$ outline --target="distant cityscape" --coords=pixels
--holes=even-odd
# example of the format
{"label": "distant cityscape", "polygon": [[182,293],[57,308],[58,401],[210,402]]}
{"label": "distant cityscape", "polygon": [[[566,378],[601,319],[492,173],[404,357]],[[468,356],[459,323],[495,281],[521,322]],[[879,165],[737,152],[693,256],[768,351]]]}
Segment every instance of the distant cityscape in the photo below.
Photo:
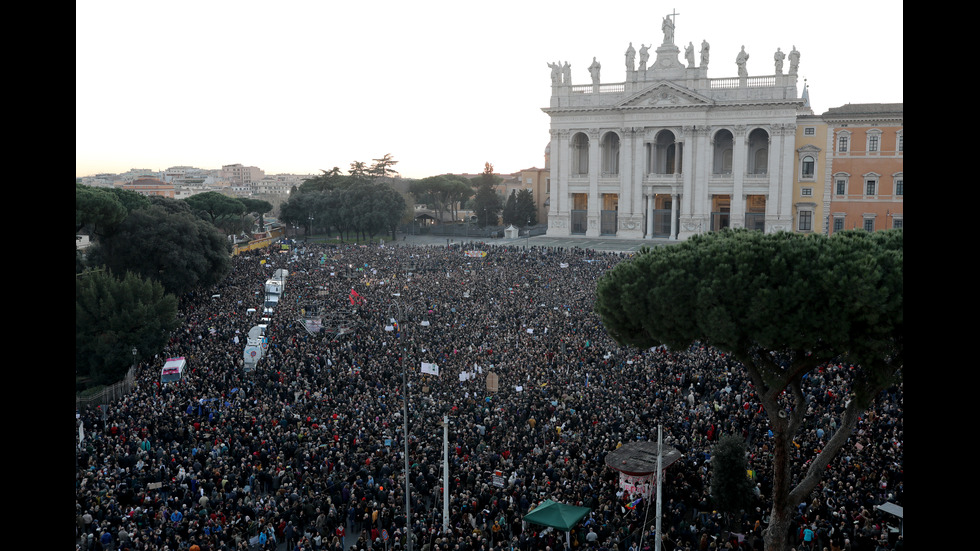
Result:
{"label": "distant cityscape", "polygon": [[[134,191],[146,196],[160,196],[175,199],[183,199],[200,193],[218,191],[230,196],[259,198],[269,202],[276,208],[272,214],[276,215],[279,206],[289,198],[290,191],[320,174],[267,174],[260,167],[229,164],[217,169],[210,169],[187,166],[175,166],[162,170],[135,168],[123,173],[99,173],[91,176],[77,177],[75,182],[94,187],[114,187]],[[528,168],[512,174],[495,174],[502,179],[495,189],[504,199],[516,190],[531,189],[540,223],[546,223],[549,206],[550,170],[546,156],[546,168]],[[415,180],[396,176],[386,179],[397,191],[406,192],[409,182]],[[458,176],[476,178],[478,173],[465,173]]]}

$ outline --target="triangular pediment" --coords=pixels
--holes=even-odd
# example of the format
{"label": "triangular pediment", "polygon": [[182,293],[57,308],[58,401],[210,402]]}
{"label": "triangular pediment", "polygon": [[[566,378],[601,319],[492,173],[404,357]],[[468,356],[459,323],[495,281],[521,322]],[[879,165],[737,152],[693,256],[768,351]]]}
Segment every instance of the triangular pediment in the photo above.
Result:
{"label": "triangular pediment", "polygon": [[711,99],[672,82],[664,81],[654,84],[627,98],[618,106],[622,108],[633,107],[684,107],[713,105],[714,103]]}

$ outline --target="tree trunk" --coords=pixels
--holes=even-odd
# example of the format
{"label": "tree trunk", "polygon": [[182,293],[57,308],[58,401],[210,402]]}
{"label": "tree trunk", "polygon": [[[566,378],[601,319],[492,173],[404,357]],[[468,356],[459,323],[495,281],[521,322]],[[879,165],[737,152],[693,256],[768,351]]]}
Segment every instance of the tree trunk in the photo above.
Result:
{"label": "tree trunk", "polygon": [[764,540],[764,549],[767,551],[789,551],[792,547],[790,543],[789,533],[793,520],[793,508],[779,510],[774,506],[768,528],[763,532]]}
{"label": "tree trunk", "polygon": [[787,423],[782,419],[771,420],[774,436],[773,440],[774,454],[772,463],[773,471],[773,504],[769,526],[764,533],[765,547],[766,551],[787,551],[791,548],[788,535],[793,518],[793,513],[796,504],[789,501],[792,478],[790,464],[790,456],[791,436],[787,434]]}

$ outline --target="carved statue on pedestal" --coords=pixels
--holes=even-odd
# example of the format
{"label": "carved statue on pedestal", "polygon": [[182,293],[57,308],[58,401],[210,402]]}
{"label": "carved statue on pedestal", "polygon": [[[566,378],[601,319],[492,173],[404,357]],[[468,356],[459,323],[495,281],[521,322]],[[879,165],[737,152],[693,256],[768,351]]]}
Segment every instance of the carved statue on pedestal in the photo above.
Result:
{"label": "carved statue on pedestal", "polygon": [[785,55],[778,47],[776,53],[774,54],[775,68],[775,74],[780,76],[783,72],[783,63]]}
{"label": "carved statue on pedestal", "polygon": [[738,68],[738,77],[746,77],[747,75],[746,63],[749,57],[743,45],[736,59],[736,63]]}
{"label": "carved statue on pedestal", "polygon": [[793,75],[797,74],[798,67],[799,63],[800,53],[796,49],[794,44],[792,51],[789,53],[790,63],[789,74]]}

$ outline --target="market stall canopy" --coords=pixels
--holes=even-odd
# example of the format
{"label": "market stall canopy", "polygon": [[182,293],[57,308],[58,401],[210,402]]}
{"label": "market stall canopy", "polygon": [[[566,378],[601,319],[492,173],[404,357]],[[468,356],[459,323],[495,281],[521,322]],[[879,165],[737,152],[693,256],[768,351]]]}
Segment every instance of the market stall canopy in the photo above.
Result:
{"label": "market stall canopy", "polygon": [[586,515],[592,510],[590,508],[574,506],[555,502],[549,499],[543,502],[534,509],[524,516],[524,521],[532,523],[552,527],[567,532]]}

